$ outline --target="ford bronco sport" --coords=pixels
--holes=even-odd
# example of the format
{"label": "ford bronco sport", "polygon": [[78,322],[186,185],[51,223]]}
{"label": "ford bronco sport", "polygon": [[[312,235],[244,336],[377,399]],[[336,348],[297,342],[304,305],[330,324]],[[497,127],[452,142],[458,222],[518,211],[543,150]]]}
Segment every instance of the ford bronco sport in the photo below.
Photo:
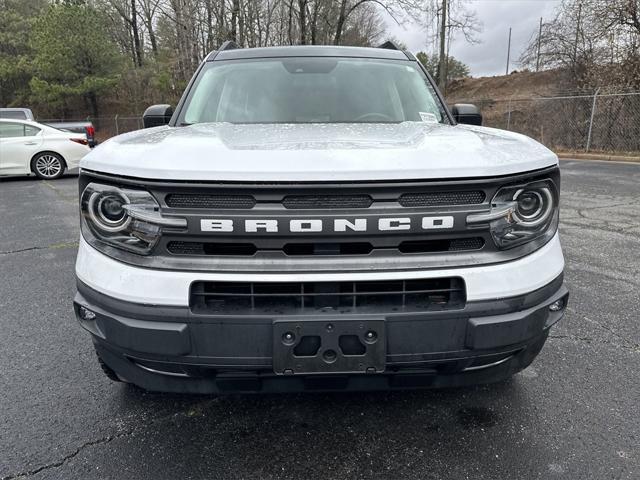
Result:
{"label": "ford bronco sport", "polygon": [[412,54],[393,48],[320,47],[316,46],[240,49],[229,42],[203,60],[174,112],[168,104],[149,107],[143,121],[148,128],[114,137],[91,152],[82,161],[79,182],[82,233],[76,267],[78,293],[73,304],[80,324],[90,332],[102,368],[109,377],[155,391],[206,393],[323,390],[366,390],[458,386],[502,380],[527,367],[541,350],[551,327],[562,318],[569,294],[563,283],[564,262],[557,231],[560,179],[557,156],[536,141],[519,134],[482,127],[479,111],[470,104],[448,109],[429,75]]}

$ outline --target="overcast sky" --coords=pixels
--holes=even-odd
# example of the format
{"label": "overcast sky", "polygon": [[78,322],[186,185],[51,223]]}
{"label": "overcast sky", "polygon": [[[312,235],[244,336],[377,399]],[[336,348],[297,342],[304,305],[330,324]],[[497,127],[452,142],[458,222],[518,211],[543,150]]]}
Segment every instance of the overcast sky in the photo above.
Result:
{"label": "overcast sky", "polygon": [[[512,28],[511,70],[519,68],[517,61],[532,34],[539,28],[540,17],[551,19],[560,0],[469,0],[467,8],[475,10],[479,19],[483,25],[483,30],[478,36],[482,43],[472,45],[467,43],[461,35],[454,40],[450,49],[450,54],[470,67],[472,76],[483,76],[504,75],[506,67],[507,49],[509,28]],[[410,51],[415,52],[428,49],[427,33],[417,25],[408,23],[401,27],[388,17],[387,21],[389,33],[406,44]]]}

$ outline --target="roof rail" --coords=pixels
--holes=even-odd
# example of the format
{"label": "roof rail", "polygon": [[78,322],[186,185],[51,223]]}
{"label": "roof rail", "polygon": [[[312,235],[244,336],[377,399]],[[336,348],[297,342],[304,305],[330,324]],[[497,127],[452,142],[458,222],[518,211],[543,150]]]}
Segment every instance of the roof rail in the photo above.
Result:
{"label": "roof rail", "polygon": [[205,62],[209,62],[214,60],[220,51],[221,52],[227,50],[232,50],[241,48],[235,41],[231,40],[227,40],[216,50],[210,52],[205,59]]}
{"label": "roof rail", "polygon": [[219,51],[223,51],[230,50],[239,49],[241,48],[235,41],[231,40],[227,40],[222,44],[218,50]]}
{"label": "roof rail", "polygon": [[389,40],[376,47],[377,48],[395,50],[402,51],[402,49],[394,42],[390,40]]}

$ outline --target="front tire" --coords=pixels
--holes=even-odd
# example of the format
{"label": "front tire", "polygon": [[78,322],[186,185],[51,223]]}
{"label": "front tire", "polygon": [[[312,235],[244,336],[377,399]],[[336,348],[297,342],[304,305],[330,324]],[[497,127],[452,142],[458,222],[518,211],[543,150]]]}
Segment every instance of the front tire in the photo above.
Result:
{"label": "front tire", "polygon": [[52,152],[43,152],[35,155],[31,162],[31,168],[34,174],[39,178],[45,180],[51,180],[59,178],[63,175],[66,167],[65,162],[61,156]]}

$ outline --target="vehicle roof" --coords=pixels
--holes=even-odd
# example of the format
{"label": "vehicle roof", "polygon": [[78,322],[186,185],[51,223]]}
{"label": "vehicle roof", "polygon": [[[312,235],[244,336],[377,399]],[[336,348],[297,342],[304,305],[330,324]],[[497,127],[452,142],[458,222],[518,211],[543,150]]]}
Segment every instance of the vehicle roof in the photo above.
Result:
{"label": "vehicle roof", "polygon": [[58,132],[62,132],[62,130],[43,123],[40,123],[34,120],[26,119],[18,119],[0,118],[0,123],[18,123],[22,124],[31,125],[39,129],[44,130],[49,130],[50,132],[54,131]]}
{"label": "vehicle roof", "polygon": [[0,118],[0,122],[23,123],[37,125],[41,125],[36,122],[36,121],[28,119],[18,119],[4,118]]}
{"label": "vehicle roof", "polygon": [[406,53],[400,50],[396,50],[385,48],[352,47],[344,46],[322,46],[315,45],[311,46],[292,46],[270,47],[248,48],[240,48],[211,52],[207,58],[208,61],[261,58],[302,57],[345,57],[370,58],[396,60],[408,60],[409,58]]}
{"label": "vehicle roof", "polygon": [[28,108],[16,107],[2,107],[1,106],[0,111],[17,111],[28,112],[32,111]]}

